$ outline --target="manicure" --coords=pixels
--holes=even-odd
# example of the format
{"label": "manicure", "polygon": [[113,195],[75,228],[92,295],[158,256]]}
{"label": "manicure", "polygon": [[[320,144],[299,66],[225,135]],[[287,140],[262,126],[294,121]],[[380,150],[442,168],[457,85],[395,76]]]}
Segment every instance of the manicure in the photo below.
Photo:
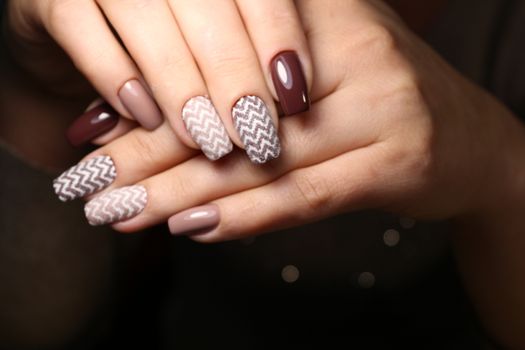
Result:
{"label": "manicure", "polygon": [[238,100],[232,110],[232,114],[236,130],[239,134],[248,156],[253,163],[262,164],[278,157],[281,149],[280,142],[268,108],[261,98],[254,96],[245,96]]}
{"label": "manicure", "polygon": [[88,143],[99,136],[103,135],[115,127],[119,119],[118,113],[107,103],[104,103],[89,110],[75,120],[70,126],[66,132],[66,136],[70,144],[75,147],[78,147]]}
{"label": "manicure", "polygon": [[109,224],[129,219],[137,215],[143,211],[147,202],[147,193],[145,187],[139,185],[133,186],[123,187],[101,195],[95,198],[86,204],[84,208],[86,217],[90,225],[95,226]]}
{"label": "manicure", "polygon": [[307,111],[310,107],[310,103],[305,76],[297,54],[293,51],[284,51],[275,56],[271,63],[271,75],[280,104],[285,115],[291,115]]}
{"label": "manicure", "polygon": [[133,79],[125,83],[118,92],[119,98],[124,106],[134,118],[138,122],[145,128],[149,130],[152,130],[156,128],[162,123],[163,119],[162,115],[156,103],[146,90],[138,80]]}
{"label": "manicure", "polygon": [[116,170],[113,161],[109,156],[103,155],[91,159],[76,165],[66,171],[53,181],[53,185],[55,192],[61,201],[67,201],[82,197],[94,193],[103,189],[110,185],[116,179]]}
{"label": "manicure", "polygon": [[192,208],[176,214],[169,218],[168,224],[171,234],[176,235],[194,235],[207,233],[215,228],[220,223],[220,215],[218,205],[213,204],[201,206]]}
{"label": "manicure", "polygon": [[208,159],[212,160],[216,160],[226,155],[232,151],[233,145],[221,120],[211,100],[204,96],[196,96],[187,101],[183,108],[182,115],[186,128],[195,142],[197,143]]}

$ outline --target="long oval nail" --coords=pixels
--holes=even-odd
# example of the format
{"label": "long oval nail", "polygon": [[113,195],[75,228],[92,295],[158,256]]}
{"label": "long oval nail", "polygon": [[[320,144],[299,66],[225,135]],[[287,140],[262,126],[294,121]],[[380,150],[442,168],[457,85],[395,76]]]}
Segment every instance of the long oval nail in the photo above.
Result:
{"label": "long oval nail", "polygon": [[307,111],[310,106],[310,100],[307,88],[307,84],[303,70],[297,54],[293,51],[286,51],[278,54],[273,58],[270,67],[272,78],[280,104],[285,115],[291,115]]}
{"label": "long oval nail", "polygon": [[144,210],[147,202],[147,192],[144,186],[136,185],[120,188],[101,195],[93,199],[86,204],[84,208],[86,217],[90,225],[95,226],[109,224],[129,219],[137,215]]}
{"label": "long oval nail", "polygon": [[88,143],[94,139],[108,132],[115,127],[119,119],[118,113],[106,102],[87,111],[75,120],[70,126],[66,132],[66,136],[70,144],[76,147],[78,147]]}
{"label": "long oval nail", "polygon": [[233,145],[223,124],[211,100],[204,96],[197,96],[188,100],[185,104],[182,111],[182,117],[185,124],[186,128],[195,142],[199,145],[201,149],[208,159],[212,160],[216,160],[230,153],[233,149]]}
{"label": "long oval nail", "polygon": [[244,145],[247,155],[253,163],[262,164],[279,157],[281,149],[279,138],[271,117],[270,111],[262,99],[257,96],[244,96],[238,100],[232,110],[232,115],[236,129]]}
{"label": "long oval nail", "polygon": [[124,106],[135,119],[138,122],[145,128],[149,130],[152,130],[158,127],[162,123],[163,119],[161,112],[154,100],[138,80],[134,79],[126,82],[120,89],[118,93],[120,100]]}
{"label": "long oval nail", "polygon": [[217,226],[220,221],[220,215],[218,206],[214,204],[207,205],[196,207],[183,211],[174,215],[168,219],[168,224],[171,234],[176,235],[191,235],[204,234],[210,231]]}
{"label": "long oval nail", "polygon": [[106,155],[102,155],[77,164],[64,172],[57,178],[53,181],[53,185],[55,192],[61,201],[67,201],[83,197],[101,190],[110,185],[116,179],[116,170],[112,158]]}

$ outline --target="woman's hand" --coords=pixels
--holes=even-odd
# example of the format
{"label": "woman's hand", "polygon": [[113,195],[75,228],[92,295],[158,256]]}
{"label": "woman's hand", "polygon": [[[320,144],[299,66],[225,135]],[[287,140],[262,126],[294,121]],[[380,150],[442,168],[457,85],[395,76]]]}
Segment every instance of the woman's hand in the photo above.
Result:
{"label": "woman's hand", "polygon": [[[131,232],[162,222],[171,216],[170,227],[173,233],[202,233],[193,239],[205,242],[235,239],[288,226],[298,225],[349,210],[377,208],[425,219],[443,219],[491,211],[499,206],[493,201],[514,185],[518,169],[514,162],[517,150],[522,152],[523,128],[507,111],[488,95],[465,80],[448,66],[423,43],[409,32],[397,17],[382,2],[334,1],[327,3],[306,0],[298,3],[312,52],[315,69],[312,110],[309,114],[287,117],[281,121],[284,150],[281,158],[263,169],[249,163],[237,154],[219,163],[208,163],[174,138],[169,128],[163,126],[151,133],[135,130],[89,155],[88,162],[74,168],[55,182],[56,192],[65,200],[87,195],[106,187],[106,191],[86,204],[87,219],[94,225],[113,223],[117,230]],[[206,203],[214,205],[195,208]]]}
{"label": "woman's hand", "polygon": [[[115,126],[119,114],[137,121],[146,129],[152,130],[161,125],[164,116],[185,145],[202,150],[209,159],[215,160],[229,153],[235,144],[244,149],[254,163],[264,163],[279,156],[280,145],[277,133],[277,108],[273,100],[278,99],[285,114],[296,114],[309,109],[308,88],[311,84],[312,70],[306,41],[293,0],[216,0],[157,0],[153,1],[135,0],[124,1],[102,0],[46,0],[40,1],[18,0],[8,2],[8,17],[13,54],[24,67],[56,90],[72,91],[79,81],[72,73],[71,66],[58,64],[61,52],[57,46],[52,46],[51,37],[65,52],[107,103],[90,111],[68,131],[68,137],[73,144],[81,144],[105,133]],[[134,124],[121,122],[117,131],[95,142],[105,142],[129,130]],[[258,115],[245,113],[251,108],[259,108]],[[250,134],[257,128],[267,130],[256,135]]]}
{"label": "woman's hand", "polygon": [[151,133],[138,129],[101,148],[55,181],[55,188],[61,199],[67,200],[104,190],[85,205],[87,217],[92,225],[109,224],[121,232],[135,231],[168,220],[172,234],[186,234],[201,242],[213,242],[240,238],[289,226],[299,225],[345,211],[376,208],[424,219],[458,218],[462,234],[455,236],[458,263],[467,287],[487,329],[507,348],[521,349],[525,343],[522,330],[525,324],[524,227],[521,217],[525,209],[524,128],[511,113],[490,96],[457,74],[423,43],[409,32],[396,16],[379,1],[337,0],[328,1],[304,0],[297,2],[312,52],[315,71],[311,113],[281,119],[282,157],[263,168],[254,166],[238,153],[212,164],[183,145],[166,124]]}

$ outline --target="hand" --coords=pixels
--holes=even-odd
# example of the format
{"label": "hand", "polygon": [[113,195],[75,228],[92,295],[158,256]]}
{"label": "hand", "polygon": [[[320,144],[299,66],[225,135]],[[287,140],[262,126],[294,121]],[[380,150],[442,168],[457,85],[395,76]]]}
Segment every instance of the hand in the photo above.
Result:
{"label": "hand", "polygon": [[[169,220],[172,233],[202,233],[193,237],[197,241],[210,242],[239,238],[289,226],[302,224],[341,212],[369,208],[377,208],[425,219],[446,219],[495,209],[494,199],[501,193],[507,193],[516,173],[514,158],[518,141],[524,139],[523,128],[508,112],[486,93],[468,82],[448,66],[423,43],[409,32],[397,17],[382,2],[332,1],[328,4],[305,0],[298,3],[312,52],[315,69],[312,110],[308,115],[287,117],[281,121],[284,150],[281,158],[263,169],[252,165],[237,154],[219,163],[206,162],[173,138],[169,128],[161,127],[152,133],[136,130],[96,151],[80,166],[90,171],[96,162],[102,162],[104,171],[98,182],[86,185],[76,167],[56,182],[56,190],[65,201],[109,187],[85,206],[88,219],[92,224],[106,224],[133,218],[113,225],[116,229],[125,232],[135,231],[164,221],[174,213],[179,213]],[[209,207],[190,209],[211,202]]]}
{"label": "hand", "polygon": [[186,234],[201,242],[213,242],[238,238],[305,223],[350,210],[378,208],[422,219],[455,218],[466,227],[455,239],[457,261],[466,285],[487,329],[507,348],[521,349],[525,343],[522,330],[525,325],[523,236],[524,182],[525,133],[523,127],[511,113],[490,96],[461,77],[407,30],[397,17],[379,1],[337,0],[327,2],[304,0],[297,2],[313,56],[315,71],[312,110],[305,115],[281,119],[282,157],[263,168],[254,166],[238,153],[214,163],[208,162],[174,138],[171,130],[164,126],[150,133],[137,129],[98,150],[56,181],[55,188],[64,201],[105,189],[85,205],[88,219],[92,225],[113,223],[114,228],[123,232],[135,231],[168,220],[172,234]]}
{"label": "hand", "polygon": [[[308,87],[311,83],[312,70],[305,36],[292,0],[220,0],[216,1],[196,0],[115,1],[111,0],[46,0],[40,1],[20,0],[8,2],[8,17],[14,56],[28,70],[59,91],[72,91],[71,82],[77,83],[71,66],[58,64],[62,48],[78,69],[109,104],[98,107],[73,126],[68,135],[73,144],[80,144],[108,131],[120,115],[137,120],[146,129],[153,130],[161,124],[163,114],[184,144],[196,149],[201,148],[209,159],[215,160],[230,152],[234,143],[245,149],[253,162],[262,163],[279,156],[280,147],[277,131],[277,109],[273,99],[279,100],[285,114],[294,114],[306,111],[309,107]],[[254,143],[246,124],[260,123],[269,130]],[[246,120],[244,111],[252,104],[261,109],[260,120]],[[135,125],[127,123],[109,136],[95,142],[105,142],[129,130]],[[104,123],[96,123],[101,117],[108,118]],[[50,37],[61,47],[53,46]],[[42,28],[50,35],[42,35]]]}

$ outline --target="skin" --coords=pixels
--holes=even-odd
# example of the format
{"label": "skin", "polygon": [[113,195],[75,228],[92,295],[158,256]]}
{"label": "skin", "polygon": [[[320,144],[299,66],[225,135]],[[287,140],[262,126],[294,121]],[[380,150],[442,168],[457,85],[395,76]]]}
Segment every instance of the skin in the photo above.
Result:
{"label": "skin", "polygon": [[[153,194],[145,212],[133,219],[115,226],[119,231],[134,231],[164,220],[173,213],[210,200],[221,207],[222,223],[209,234],[193,238],[204,243],[239,238],[284,227],[302,224],[341,212],[365,208],[378,208],[422,219],[453,219],[458,231],[452,238],[465,283],[488,331],[507,348],[524,348],[525,342],[521,330],[525,325],[524,279],[523,232],[525,228],[519,217],[525,208],[524,166],[520,160],[525,154],[525,131],[514,115],[488,94],[464,79],[447,65],[400,23],[397,17],[380,2],[334,1],[324,9],[317,9],[314,1],[299,2],[300,13],[307,32],[315,66],[312,112],[307,117],[289,117],[281,122],[286,155],[263,171],[255,170],[237,153],[228,158],[222,169],[204,161],[175,141],[171,129],[161,127],[152,134],[135,130],[96,152],[113,155],[117,165],[134,164],[125,159],[143,158],[141,169],[129,168],[122,172],[114,187],[139,182]],[[204,183],[225,184],[200,190],[190,184],[196,173]],[[170,184],[169,198],[163,198],[160,184]],[[172,149],[173,153],[144,153],[148,149]],[[314,142],[329,138],[333,145],[322,147]],[[169,147],[159,148],[157,142],[169,142]],[[283,199],[277,207],[273,198],[277,196]],[[182,194],[175,203],[173,193]],[[240,185],[244,188],[230,187],[232,183]],[[336,192],[330,184],[337,184]]]}
{"label": "skin", "polygon": [[[277,109],[274,102],[276,95],[270,76],[270,62],[275,55],[286,50],[296,51],[301,61],[307,82],[311,87],[312,71],[308,47],[292,0],[270,0],[262,2],[254,0],[220,0],[211,2],[204,0],[172,0],[142,1],[83,0],[79,1],[55,0],[19,0],[8,3],[9,23],[18,40],[11,40],[12,51],[19,63],[47,86],[52,86],[60,93],[76,91],[86,85],[79,75],[73,76],[72,64],[61,64],[56,67],[55,62],[66,62],[63,51],[67,53],[74,65],[106,101],[125,118],[133,118],[117,94],[128,80],[138,80],[150,91],[167,121],[184,145],[195,149],[199,148],[186,130],[182,120],[181,112],[186,102],[194,96],[210,96],[232,141],[240,148],[244,147],[234,127],[230,109],[241,96],[256,95],[263,99],[270,110],[274,124],[278,126]],[[126,48],[122,47],[113,34],[113,28]],[[32,57],[46,57],[37,63]],[[28,38],[30,45],[20,45]],[[88,32],[90,40],[85,40]],[[53,40],[56,45],[48,45]],[[44,30],[48,35],[41,35]],[[111,136],[119,136],[120,132]]]}

